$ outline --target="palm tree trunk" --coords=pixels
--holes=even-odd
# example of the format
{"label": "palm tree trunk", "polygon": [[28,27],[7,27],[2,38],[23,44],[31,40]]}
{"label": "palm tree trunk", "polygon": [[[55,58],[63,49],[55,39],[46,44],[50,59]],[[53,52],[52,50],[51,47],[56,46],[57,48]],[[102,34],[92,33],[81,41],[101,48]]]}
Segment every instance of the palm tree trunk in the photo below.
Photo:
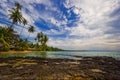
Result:
{"label": "palm tree trunk", "polygon": [[30,36],[30,35],[30,32],[27,38],[28,40]]}
{"label": "palm tree trunk", "polygon": [[22,29],[20,33],[20,36],[22,36],[23,28],[22,26]]}

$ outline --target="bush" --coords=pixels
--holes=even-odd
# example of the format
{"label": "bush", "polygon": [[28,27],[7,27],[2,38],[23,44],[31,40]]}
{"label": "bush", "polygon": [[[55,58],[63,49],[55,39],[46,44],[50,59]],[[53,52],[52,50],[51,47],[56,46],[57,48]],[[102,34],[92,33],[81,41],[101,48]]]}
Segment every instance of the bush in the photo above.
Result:
{"label": "bush", "polygon": [[9,51],[10,49],[10,48],[5,46],[5,47],[2,48],[2,51]]}
{"label": "bush", "polygon": [[18,47],[13,48],[17,51],[23,51],[25,49]]}

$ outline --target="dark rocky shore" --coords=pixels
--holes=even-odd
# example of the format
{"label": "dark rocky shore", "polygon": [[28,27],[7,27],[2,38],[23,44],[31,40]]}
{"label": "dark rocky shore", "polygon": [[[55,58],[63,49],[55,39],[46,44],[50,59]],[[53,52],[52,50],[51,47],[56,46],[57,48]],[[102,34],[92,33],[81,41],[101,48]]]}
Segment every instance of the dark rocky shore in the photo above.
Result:
{"label": "dark rocky shore", "polygon": [[[12,57],[14,58],[0,58],[0,80],[120,80],[120,61],[118,60],[116,60],[110,57],[83,57],[83,59],[82,60],[78,60],[60,59],[54,59],[36,58],[16,58]],[[80,56],[75,56],[78,57]]]}

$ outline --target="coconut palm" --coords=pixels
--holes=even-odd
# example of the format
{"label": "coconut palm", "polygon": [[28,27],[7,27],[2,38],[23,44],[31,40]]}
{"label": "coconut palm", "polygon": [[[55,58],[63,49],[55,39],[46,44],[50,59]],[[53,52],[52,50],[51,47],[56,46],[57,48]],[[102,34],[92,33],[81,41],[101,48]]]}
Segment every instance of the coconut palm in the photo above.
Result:
{"label": "coconut palm", "polygon": [[45,34],[44,39],[45,45],[48,40],[48,38]]}
{"label": "coconut palm", "polygon": [[27,23],[28,23],[26,19],[24,17],[23,21],[23,25],[27,25]]}
{"label": "coconut palm", "polygon": [[48,40],[48,38],[45,34],[43,37],[42,44],[42,50],[45,51],[47,47],[47,44],[46,44]]}
{"label": "coconut palm", "polygon": [[37,40],[38,44],[40,41],[42,45],[41,39],[42,41],[43,33],[41,32],[37,34]]}
{"label": "coconut palm", "polygon": [[34,26],[30,25],[30,27],[28,29],[29,34],[27,39],[29,39],[30,35],[30,33],[33,33],[35,31]]}
{"label": "coconut palm", "polygon": [[14,24],[18,23],[22,23],[23,21],[23,17],[21,11],[22,6],[18,3],[15,3],[15,7],[8,11],[11,13],[9,14],[10,16],[11,21],[12,19],[12,23],[11,27],[13,27]]}
{"label": "coconut palm", "polygon": [[[12,30],[14,32],[13,28],[12,28],[14,24],[16,24],[20,23],[21,25],[21,23],[25,25],[26,23],[27,25],[27,20],[23,17],[21,11],[22,7],[19,3],[15,3],[15,7],[8,11],[10,12],[9,16],[11,16],[8,18],[12,20],[12,23],[9,29],[8,28],[8,32],[9,34]],[[14,44],[11,44],[15,46],[16,44],[13,43],[18,43],[14,40],[11,42]],[[13,38],[17,36],[15,36],[10,37]],[[17,39],[16,37],[15,39]]]}
{"label": "coconut palm", "polygon": [[25,24],[26,26],[27,24],[28,23],[26,19],[24,17],[23,24],[24,26],[22,26],[22,30],[21,30],[20,35],[21,37]]}
{"label": "coconut palm", "polygon": [[42,41],[43,33],[41,32],[39,33],[37,33],[37,35],[35,39],[36,41],[36,48],[39,48],[40,47],[39,44],[42,44],[41,39]]}
{"label": "coconut palm", "polygon": [[16,9],[21,10],[22,9],[22,5],[20,5],[17,1],[15,4]]}
{"label": "coconut palm", "polygon": [[[9,48],[7,47],[11,48],[11,46],[15,46],[18,42],[19,38],[19,35],[15,34],[13,30],[12,31],[10,27],[1,27],[0,25],[0,29],[1,35],[0,33],[0,38],[2,42],[0,43],[5,44],[3,45],[7,48]],[[9,33],[8,31],[9,29]],[[10,46],[8,46],[8,45],[9,45]]]}
{"label": "coconut palm", "polygon": [[44,51],[45,51],[47,47],[46,42],[48,41],[48,37],[41,32],[37,34],[37,39],[36,37],[37,42],[36,46],[40,45],[39,44],[40,42],[41,46],[41,50]]}
{"label": "coconut palm", "polygon": [[21,23],[25,25],[27,24],[27,20],[23,17],[21,12],[22,6],[21,4],[20,6],[20,4],[16,2],[15,5],[15,7],[8,11],[11,13],[9,14],[10,16],[11,21],[12,19],[12,23],[11,27],[13,27],[13,24]]}

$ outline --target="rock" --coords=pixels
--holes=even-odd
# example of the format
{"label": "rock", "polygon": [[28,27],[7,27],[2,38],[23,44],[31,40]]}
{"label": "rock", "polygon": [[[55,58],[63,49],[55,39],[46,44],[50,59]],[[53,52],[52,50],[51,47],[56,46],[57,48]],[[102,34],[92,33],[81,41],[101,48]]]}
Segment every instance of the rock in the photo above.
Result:
{"label": "rock", "polygon": [[105,72],[99,69],[91,69],[92,72],[99,73],[105,73]]}
{"label": "rock", "polygon": [[10,64],[6,63],[0,63],[0,67],[3,66],[8,66]]}

